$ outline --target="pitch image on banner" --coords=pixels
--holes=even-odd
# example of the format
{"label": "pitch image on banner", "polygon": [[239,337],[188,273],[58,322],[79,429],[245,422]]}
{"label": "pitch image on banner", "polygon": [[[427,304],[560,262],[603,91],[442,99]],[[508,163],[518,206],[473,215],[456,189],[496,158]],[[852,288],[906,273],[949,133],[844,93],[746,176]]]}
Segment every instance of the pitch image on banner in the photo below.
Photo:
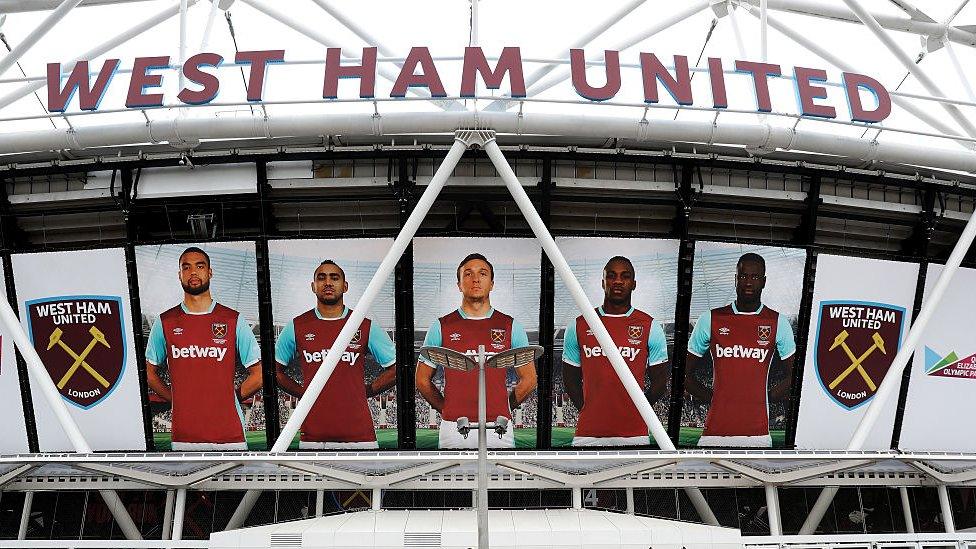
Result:
{"label": "pitch image on banner", "polygon": [[[424,346],[442,346],[474,356],[482,345],[488,355],[538,342],[539,294],[541,249],[534,239],[498,238],[415,238],[414,243],[414,299],[415,333],[423,339],[415,339],[415,351]],[[417,408],[417,448],[472,448],[477,446],[476,432],[464,437],[458,430],[458,419],[466,418],[473,423],[478,419],[478,371],[443,370],[421,359],[416,364]],[[510,419],[509,427],[501,437],[489,433],[488,447],[534,447],[537,418],[536,367],[534,361],[511,369],[489,369],[487,373],[487,420],[492,421],[501,416]]]}
{"label": "pitch image on banner", "polygon": [[783,446],[795,350],[795,327],[799,309],[806,252],[802,249],[709,242],[697,242],[694,262],[691,319],[694,326],[689,338],[686,359],[685,398],[681,422],[680,444],[688,446],[763,447]]}
{"label": "pitch image on banner", "polygon": [[[139,384],[132,330],[130,303],[124,252],[121,248],[12,255],[12,261],[21,321],[50,377],[89,445],[95,450],[144,450],[146,446],[141,390]],[[40,390],[31,378],[31,388],[40,451],[58,451],[74,449]]]}
{"label": "pitch image on banner", "polygon": [[[315,374],[392,243],[392,239],[305,240],[269,241],[273,312],[275,331],[276,380],[279,390],[279,417],[283,425],[293,412],[308,383]],[[395,326],[393,277],[387,281],[341,358],[302,426],[298,447],[302,449],[352,449],[393,448],[397,446],[396,409],[396,351],[390,331]]]}
{"label": "pitch image on banner", "polygon": [[[678,240],[569,237],[557,239],[557,243],[617,346],[636,380],[640,383],[659,418],[667,424],[670,365],[677,283]],[[553,354],[560,359],[555,363],[552,446],[646,446],[655,442],[649,437],[648,429],[562,281],[558,278],[555,286],[554,319],[557,330]]]}
{"label": "pitch image on banner", "polygon": [[262,449],[266,448],[264,403],[262,397],[261,352],[255,335],[258,325],[255,249],[252,242],[229,242],[223,243],[155,245],[137,247],[137,261],[144,326],[149,325],[145,356],[156,450],[233,450]]}

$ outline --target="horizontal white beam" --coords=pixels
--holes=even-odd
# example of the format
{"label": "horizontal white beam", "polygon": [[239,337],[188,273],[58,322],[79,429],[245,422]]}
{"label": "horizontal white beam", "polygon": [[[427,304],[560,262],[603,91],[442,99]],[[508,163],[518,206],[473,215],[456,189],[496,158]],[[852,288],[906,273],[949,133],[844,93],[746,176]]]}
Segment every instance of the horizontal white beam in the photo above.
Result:
{"label": "horizontal white beam", "polygon": [[[62,0],[0,0],[0,13],[14,13],[27,12],[46,11],[56,9]],[[146,0],[83,0],[79,7],[85,7],[103,5],[122,4],[148,1]]]}
{"label": "horizontal white beam", "polygon": [[182,118],[76,128],[72,130],[50,129],[0,134],[0,154],[66,150],[157,143],[251,138],[308,137],[328,135],[387,137],[426,134],[452,134],[458,127],[489,127],[500,133],[504,142],[519,141],[504,134],[629,140],[633,142],[708,144],[728,145],[754,151],[806,152],[830,155],[857,164],[877,162],[976,173],[976,152],[928,147],[914,143],[881,142],[824,132],[773,126],[761,123],[742,123],[678,120],[656,120],[652,123],[643,123],[634,117],[495,112],[426,112],[422,113],[387,113],[378,118],[370,114],[308,114],[262,118]]}

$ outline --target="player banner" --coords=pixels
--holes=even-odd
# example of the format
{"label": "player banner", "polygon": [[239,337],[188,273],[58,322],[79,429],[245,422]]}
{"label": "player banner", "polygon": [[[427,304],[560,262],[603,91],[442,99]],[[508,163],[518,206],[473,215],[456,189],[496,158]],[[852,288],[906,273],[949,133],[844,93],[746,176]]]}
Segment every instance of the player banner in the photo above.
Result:
{"label": "player banner", "polygon": [[[822,254],[818,258],[812,310],[796,434],[796,447],[804,449],[844,449],[885,376],[910,326],[910,316],[918,275],[918,264]],[[886,404],[878,423],[868,438],[865,449],[885,449],[890,447],[897,399],[893,399]]]}
{"label": "player banner", "polygon": [[[976,417],[976,342],[973,338],[972,326],[966,321],[971,315],[976,302],[972,289],[976,283],[976,269],[961,268],[956,271],[936,312],[931,318],[918,344],[911,365],[911,374],[899,441],[899,447],[905,451],[976,452],[976,442],[967,418]],[[943,269],[942,265],[930,264],[927,271],[924,299],[928,297]],[[955,423],[959,428],[948,428]]]}
{"label": "player banner", "polygon": [[[359,239],[281,240],[269,242],[273,316],[276,335],[275,350],[279,416],[282,426],[288,420],[308,383],[319,367],[393,242],[387,238],[363,238]],[[336,368],[303,424],[299,438],[291,447],[302,449],[364,449],[397,447],[396,352],[393,339],[395,320],[393,277],[389,277],[341,358]]]}
{"label": "player banner", "polygon": [[146,337],[145,362],[155,450],[261,450],[267,447],[261,354],[259,344],[256,256],[253,242],[217,242],[204,244],[176,244],[140,246],[136,248],[143,326],[150,327]]}
{"label": "player banner", "polygon": [[[517,238],[414,238],[414,320],[416,357],[422,346],[446,347],[470,355],[475,355],[482,344],[489,355],[538,342],[541,246],[533,239]],[[477,434],[458,431],[465,418],[472,423],[477,422],[477,372],[443,369],[419,359],[416,365],[417,448],[477,448]],[[535,447],[537,421],[536,364],[531,363],[508,369],[492,368],[487,371],[487,406],[488,422],[503,416],[510,424],[501,436],[490,433],[488,439],[489,448]]]}
{"label": "player banner", "polygon": [[[626,238],[559,237],[556,242],[617,345],[623,358],[642,387],[663,424],[667,425],[670,388],[670,366],[673,355],[673,334],[677,281],[677,262],[679,242],[675,240]],[[653,446],[646,426],[616,375],[561,279],[557,278],[555,284],[554,307],[555,344],[554,349],[552,446],[570,446]]]}
{"label": "player banner", "polygon": [[[142,405],[136,368],[124,251],[120,248],[82,251],[14,255],[12,259],[22,322],[48,373],[89,443],[95,450],[146,450]],[[31,387],[40,451],[60,451],[73,449],[43,396],[36,387]]]}
{"label": "player banner", "polygon": [[[8,454],[27,453],[29,448],[25,417],[18,370],[12,337],[0,330],[0,413],[5,419],[0,422],[0,454]],[[6,299],[5,274],[0,270],[0,299]]]}
{"label": "player banner", "polygon": [[795,329],[799,308],[806,253],[803,249],[699,241],[696,245],[690,322],[693,328],[689,337],[686,358],[685,393],[681,419],[680,444],[686,446],[717,447],[780,447],[784,445],[788,397],[791,392],[796,345]]}

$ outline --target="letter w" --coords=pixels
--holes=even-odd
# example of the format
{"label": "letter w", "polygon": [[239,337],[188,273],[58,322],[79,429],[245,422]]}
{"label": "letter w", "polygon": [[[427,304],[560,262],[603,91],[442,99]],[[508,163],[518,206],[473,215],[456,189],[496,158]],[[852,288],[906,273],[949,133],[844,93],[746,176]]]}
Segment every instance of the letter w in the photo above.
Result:
{"label": "letter w", "polygon": [[47,63],[48,111],[53,112],[64,112],[75,92],[80,90],[79,99],[80,110],[96,110],[107,88],[119,65],[119,59],[108,59],[104,63],[93,86],[90,85],[89,62],[86,60],[78,61],[72,69],[62,89],[62,72],[60,63]]}

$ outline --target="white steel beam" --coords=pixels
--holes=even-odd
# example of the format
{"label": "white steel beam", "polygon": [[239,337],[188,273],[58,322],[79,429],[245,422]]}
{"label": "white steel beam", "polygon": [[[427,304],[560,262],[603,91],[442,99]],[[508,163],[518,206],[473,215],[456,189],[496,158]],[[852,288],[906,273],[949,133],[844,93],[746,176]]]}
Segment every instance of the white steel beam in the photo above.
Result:
{"label": "white steel beam", "polygon": [[164,510],[161,538],[165,540],[170,539],[172,532],[175,497],[175,490],[166,490],[166,496]]}
{"label": "white steel beam", "polygon": [[[650,24],[646,29],[605,49],[620,51],[626,50],[658,33],[692,17],[711,6],[707,0],[695,0],[682,7],[680,11]],[[534,86],[530,86],[527,81],[526,97],[532,97],[536,96],[568,79],[571,75],[569,66],[564,66],[550,78],[539,82]],[[489,105],[485,110],[504,110],[517,102],[511,99],[497,101]],[[598,59],[603,60],[603,54]]]}
{"label": "white steel beam", "polygon": [[[615,372],[658,446],[661,450],[674,451],[675,447],[640,386],[624,361],[617,346],[591,304],[569,265],[496,142],[493,131],[491,137],[483,146],[499,175],[502,179],[557,273],[568,289],[589,327],[596,337]],[[718,521],[698,488],[686,488],[686,492],[704,522],[713,525],[718,525]]]}
{"label": "white steel beam", "polygon": [[[948,97],[918,64],[891,38],[874,17],[862,6],[858,0],[842,0],[853,11],[858,18],[919,82],[933,96]],[[956,105],[945,103],[939,103],[970,137],[976,137],[976,128],[965,115]]]}
{"label": "white steel beam", "polygon": [[[944,23],[924,21],[910,18],[879,13],[871,14],[884,29],[910,33],[925,37],[946,35],[954,42],[976,47],[976,34],[956,27],[947,27]],[[769,9],[838,21],[842,21],[856,24],[860,21],[850,10],[838,5],[812,0],[767,0]],[[758,8],[761,0],[740,0],[742,4],[750,4]]]}
{"label": "white steel beam", "polygon": [[908,463],[920,471],[944,484],[960,484],[976,480],[976,468],[950,473],[941,472],[922,460],[911,460]]}
{"label": "white steel beam", "polygon": [[218,5],[218,0],[211,0],[211,4],[209,9],[207,18],[199,49],[201,52],[206,51],[209,41],[217,11],[219,10]]}
{"label": "white steel beam", "polygon": [[283,467],[332,479],[340,482],[347,483],[352,487],[364,485],[367,480],[367,475],[348,471],[344,471],[311,463],[282,462],[278,464]]}
{"label": "white steel beam", "polygon": [[315,507],[314,512],[316,517],[321,517],[324,513],[324,490],[318,489],[315,493],[316,496],[315,501]]}
{"label": "white steel beam", "polygon": [[27,472],[33,469],[36,466],[32,464],[25,464],[15,467],[15,468],[0,475],[0,487],[1,487]]}
{"label": "white steel beam", "polygon": [[32,491],[25,492],[25,496],[22,508],[22,513],[20,519],[17,540],[25,540],[26,538],[28,528],[34,492]]}
{"label": "white steel beam", "polygon": [[[241,2],[250,6],[256,10],[314,41],[331,48],[340,48],[342,57],[353,59],[361,58],[361,51],[356,51],[343,47],[339,44],[334,42],[313,26],[259,0],[240,0]],[[461,110],[462,106],[453,101],[445,101],[432,98],[429,92],[410,87],[407,92],[412,95],[431,99],[432,103],[446,110]],[[384,67],[377,63],[376,74],[391,82],[396,82],[398,74]]]}
{"label": "white steel beam", "polygon": [[177,491],[173,518],[172,535],[171,540],[182,540],[182,535],[185,511],[186,499],[186,488],[182,488]]}
{"label": "white steel beam", "polygon": [[915,534],[914,520],[911,511],[910,500],[907,487],[898,487],[898,489],[902,506],[903,516],[906,527],[906,532],[910,534]]}
{"label": "white steel beam", "polygon": [[[774,16],[767,14],[767,24],[825,61],[846,72],[863,73],[864,71],[850,64],[843,58],[828,51],[817,42],[809,38],[803,33],[797,31]],[[892,102],[921,121],[947,136],[959,135],[958,131],[936,118],[908,99],[897,95],[891,95]],[[761,17],[751,6],[743,4],[747,12],[757,18]],[[958,141],[963,147],[971,148],[971,142]]]}
{"label": "white steel beam", "polygon": [[939,484],[937,488],[940,505],[940,509],[944,527],[946,533],[955,533],[956,531],[952,508],[948,494],[946,484]]}
{"label": "white steel beam", "polygon": [[75,7],[83,0],[65,0],[54,10],[32,31],[4,57],[0,61],[0,75],[10,68],[46,34]]}
{"label": "white steel beam", "polygon": [[782,527],[781,514],[777,486],[773,484],[764,485],[766,501],[768,520],[770,528],[770,535],[775,536],[783,535]]}
{"label": "white steel beam", "polygon": [[[863,449],[866,439],[873,429],[886,402],[899,391],[904,370],[929,322],[941,302],[947,288],[976,237],[976,212],[974,210],[959,237],[943,269],[923,304],[920,312],[913,322],[903,345],[898,350],[889,368],[850,440],[847,447],[847,451],[857,451]],[[799,532],[800,536],[813,533],[821,521],[838,489],[837,487],[824,487]]]}
{"label": "white steel beam", "polygon": [[[58,7],[62,2],[61,0],[0,0],[0,13],[8,14],[11,13],[20,13],[52,10]],[[82,0],[80,7],[85,7],[101,5],[105,5],[122,4],[147,1],[145,0]]]}
{"label": "white steel beam", "polygon": [[[70,72],[76,62],[80,60],[92,60],[163,22],[179,12],[180,8],[178,4],[165,9],[103,43],[93,48],[69,62],[62,65],[62,72]],[[5,95],[0,98],[0,110],[5,107],[45,86],[47,80],[38,80],[27,84]],[[198,0],[188,0],[189,5],[195,4]]]}

